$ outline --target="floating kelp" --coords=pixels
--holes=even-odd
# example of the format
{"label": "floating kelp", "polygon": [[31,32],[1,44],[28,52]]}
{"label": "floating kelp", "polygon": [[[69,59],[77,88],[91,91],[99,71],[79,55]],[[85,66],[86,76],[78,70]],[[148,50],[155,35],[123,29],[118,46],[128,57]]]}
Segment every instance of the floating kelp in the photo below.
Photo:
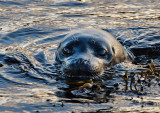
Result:
{"label": "floating kelp", "polygon": [[110,94],[113,90],[113,88],[108,88],[103,84],[101,80],[97,80],[97,81],[90,79],[91,80],[84,81],[68,82],[65,83],[69,85],[69,88],[67,88],[68,92],[69,94],[70,92],[70,96],[72,95],[74,97],[83,98],[87,98],[93,100],[94,100],[95,103],[103,103],[108,101],[108,98]]}
{"label": "floating kelp", "polygon": [[[152,63],[147,66],[147,70],[145,71],[137,72],[139,73],[132,72],[128,73],[130,72],[126,71],[124,76],[122,76],[122,78],[125,82],[125,90],[129,90],[130,87],[130,90],[139,91],[144,91],[144,87],[147,87],[145,86],[149,87],[154,84],[155,86],[156,84],[160,85],[159,80],[160,82],[160,69],[154,65],[153,61]],[[156,83],[151,81],[154,81],[155,79]]]}

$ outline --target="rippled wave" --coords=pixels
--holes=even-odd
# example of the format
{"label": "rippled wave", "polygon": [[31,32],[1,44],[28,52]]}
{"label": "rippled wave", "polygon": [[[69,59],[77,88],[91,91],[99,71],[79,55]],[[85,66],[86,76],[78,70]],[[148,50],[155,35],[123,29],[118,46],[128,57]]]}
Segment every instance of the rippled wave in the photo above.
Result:
{"label": "rippled wave", "polygon": [[[1,98],[0,107],[0,112],[8,111],[19,112],[23,112],[27,111],[30,112],[52,112],[59,111],[63,112],[70,111],[68,112],[76,111],[80,112],[87,111],[114,111],[113,107],[120,109],[121,107],[121,111],[133,111],[138,107],[140,111],[153,111],[147,107],[152,107],[154,111],[158,111],[159,95],[159,90],[157,86],[153,88],[147,89],[148,93],[143,95],[145,101],[141,102],[139,97],[131,92],[125,93],[120,91],[116,93],[111,94],[118,98],[111,97],[109,98],[112,102],[97,104],[92,99],[84,98],[72,98],[73,95],[69,95],[65,89],[71,87],[62,80],[57,80],[58,74],[54,64],[54,54],[58,44],[70,30],[82,28],[97,28],[105,30],[112,34],[128,49],[133,52],[136,58],[135,64],[127,63],[123,63],[115,66],[113,73],[110,69],[105,72],[106,76],[101,78],[106,87],[113,86],[114,83],[122,82],[120,76],[125,74],[125,70],[136,71],[141,69],[144,70],[143,65],[151,62],[151,59],[158,64],[160,62],[159,58],[160,52],[160,15],[159,0],[153,0],[141,1],[137,0],[133,1],[123,0],[103,0],[99,1],[93,0],[34,0],[13,0],[8,1],[4,0],[0,2],[0,64],[3,64],[0,68],[0,100]],[[62,108],[62,101],[65,101],[64,106]],[[137,62],[142,64],[137,65]],[[143,105],[146,106],[139,107]],[[109,76],[113,75],[113,77]]]}

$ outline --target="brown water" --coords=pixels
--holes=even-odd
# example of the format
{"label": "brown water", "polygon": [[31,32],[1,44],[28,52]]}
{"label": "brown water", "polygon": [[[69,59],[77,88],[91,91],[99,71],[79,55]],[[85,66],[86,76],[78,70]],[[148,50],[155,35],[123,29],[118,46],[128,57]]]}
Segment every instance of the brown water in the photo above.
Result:
{"label": "brown water", "polygon": [[[152,80],[153,84],[149,87],[145,86],[144,91],[138,92],[132,91],[129,89],[126,91],[124,90],[125,84],[121,77],[121,76],[125,74],[125,70],[136,72],[142,70],[146,70],[146,67],[152,58],[157,68],[159,67],[160,43],[160,0],[154,0],[94,0],[0,0],[0,64],[4,65],[0,69],[0,112],[5,113],[31,113],[38,112],[42,113],[63,112],[99,112],[97,113],[106,112],[160,112],[160,89],[157,80]],[[107,90],[111,88],[113,90],[106,96],[107,92],[101,94],[95,93],[99,97],[80,95],[82,96],[75,96],[79,94],[77,93],[71,95],[68,89],[71,86],[62,80],[57,80],[57,75],[59,76],[53,64],[54,60],[54,53],[58,44],[69,31],[76,28],[96,28],[103,29],[113,34],[126,48],[132,50],[136,57],[135,64],[129,63],[123,63],[114,67],[114,73],[110,72],[112,76],[108,78],[108,75],[102,79],[101,83]],[[119,90],[115,90],[114,84],[119,83]],[[102,100],[95,100],[102,96]]]}

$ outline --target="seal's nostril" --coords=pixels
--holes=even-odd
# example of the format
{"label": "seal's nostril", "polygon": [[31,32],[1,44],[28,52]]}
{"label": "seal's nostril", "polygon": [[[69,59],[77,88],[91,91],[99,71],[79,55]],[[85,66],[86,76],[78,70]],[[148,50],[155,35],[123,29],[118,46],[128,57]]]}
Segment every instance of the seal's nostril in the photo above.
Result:
{"label": "seal's nostril", "polygon": [[76,64],[84,64],[88,61],[86,60],[81,58],[76,60]]}

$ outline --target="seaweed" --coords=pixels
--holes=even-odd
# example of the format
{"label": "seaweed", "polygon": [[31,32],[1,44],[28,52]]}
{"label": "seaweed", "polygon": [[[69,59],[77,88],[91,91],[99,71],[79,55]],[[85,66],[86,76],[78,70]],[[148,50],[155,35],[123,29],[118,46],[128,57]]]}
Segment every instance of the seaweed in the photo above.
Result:
{"label": "seaweed", "polygon": [[[152,62],[147,66],[147,70],[145,71],[141,71],[137,73],[135,72],[130,72],[129,74],[128,69],[125,73],[125,75],[121,77],[124,81],[125,83],[125,90],[129,90],[129,87],[131,91],[144,91],[144,89],[146,86],[149,87],[154,84],[155,86],[157,83],[160,87],[160,69],[157,68],[153,62]],[[151,81],[155,80],[156,82],[156,84],[153,82]]]}

